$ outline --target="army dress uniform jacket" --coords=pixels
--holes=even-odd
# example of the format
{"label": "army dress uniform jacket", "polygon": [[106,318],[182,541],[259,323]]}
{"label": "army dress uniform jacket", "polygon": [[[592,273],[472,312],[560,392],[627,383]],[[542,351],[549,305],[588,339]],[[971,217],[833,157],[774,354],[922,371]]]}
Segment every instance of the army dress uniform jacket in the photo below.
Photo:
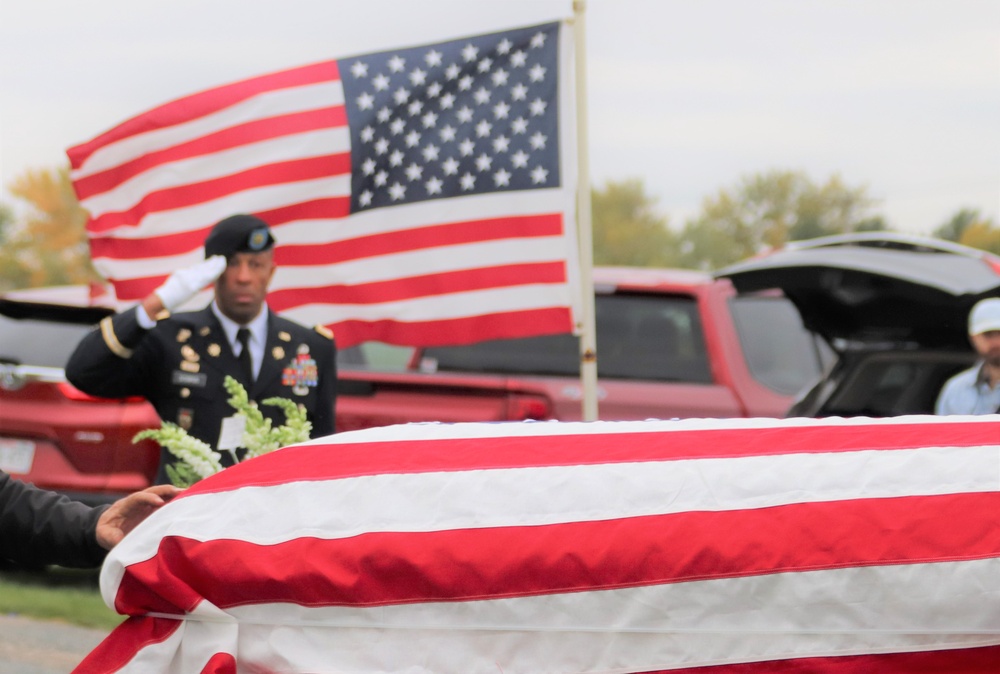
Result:
{"label": "army dress uniform jacket", "polygon": [[[257,379],[251,386],[246,382],[221,325],[209,306],[202,310],[175,314],[158,322],[150,331],[137,324],[137,307],[104,319],[98,329],[85,336],[67,362],[66,375],[71,384],[88,394],[103,397],[141,396],[151,402],[162,420],[178,424],[190,434],[217,449],[223,420],[234,415],[223,381],[228,374],[242,382],[251,400],[259,402],[270,397],[283,397],[305,406],[312,426],[312,438],[333,434],[336,377],[335,348],[331,333],[324,328],[309,329],[269,311],[265,352]],[[274,406],[259,405],[260,411],[276,425],[285,423],[284,411]],[[164,447],[156,483],[167,483],[165,465],[176,460]],[[233,462],[228,452],[221,452],[223,466]]]}

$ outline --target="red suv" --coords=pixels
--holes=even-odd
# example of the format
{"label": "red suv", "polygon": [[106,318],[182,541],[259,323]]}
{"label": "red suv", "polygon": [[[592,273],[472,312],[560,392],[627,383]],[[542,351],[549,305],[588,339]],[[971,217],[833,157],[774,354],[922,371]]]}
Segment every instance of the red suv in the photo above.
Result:
{"label": "red suv", "polygon": [[149,440],[133,445],[132,438],[141,429],[160,427],[160,421],[153,407],[142,398],[102,399],[86,395],[66,382],[63,367],[79,340],[112,310],[108,308],[86,306],[86,287],[58,289],[50,288],[9,293],[0,298],[0,467],[18,479],[67,494],[72,498],[91,504],[105,503],[150,485],[156,474],[159,456],[159,445]]}

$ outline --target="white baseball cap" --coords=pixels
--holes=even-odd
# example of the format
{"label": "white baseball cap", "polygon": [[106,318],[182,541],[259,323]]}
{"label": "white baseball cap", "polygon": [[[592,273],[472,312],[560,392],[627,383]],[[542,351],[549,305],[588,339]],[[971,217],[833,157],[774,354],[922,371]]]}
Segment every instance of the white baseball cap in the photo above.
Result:
{"label": "white baseball cap", "polygon": [[978,335],[990,331],[1000,331],[1000,298],[988,298],[980,301],[974,306],[969,315],[969,335]]}

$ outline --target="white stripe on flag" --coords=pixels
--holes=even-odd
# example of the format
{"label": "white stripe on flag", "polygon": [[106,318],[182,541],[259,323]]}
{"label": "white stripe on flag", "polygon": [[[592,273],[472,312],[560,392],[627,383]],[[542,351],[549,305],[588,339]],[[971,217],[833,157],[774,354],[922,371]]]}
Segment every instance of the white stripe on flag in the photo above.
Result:
{"label": "white stripe on flag", "polygon": [[[304,304],[285,311],[284,315],[305,325],[315,324],[321,314],[331,316],[334,321],[349,320],[394,320],[402,323],[452,319],[508,311],[519,311],[552,307],[554,300],[558,305],[558,297],[553,298],[552,286],[532,285],[523,285],[509,288],[501,288],[443,294],[398,301],[367,304],[321,305]],[[567,289],[565,300],[569,300]]]}
{"label": "white stripe on flag", "polygon": [[[454,244],[393,254],[375,255],[363,259],[340,263],[334,272],[326,278],[319,277],[323,285],[343,283],[353,285],[398,279],[398,271],[404,264],[408,268],[421,270],[421,275],[508,265],[516,266],[551,261],[562,245],[561,237],[532,237],[529,239],[506,239],[496,242],[480,242],[465,244]],[[321,268],[306,266],[285,266],[277,268],[272,284],[272,290],[289,287],[309,287],[317,284],[318,274]]]}
{"label": "white stripe on flag", "polygon": [[319,109],[343,104],[343,90],[339,82],[325,82],[263,93],[215,113],[188,122],[155,129],[136,136],[130,136],[97,149],[80,167],[72,172],[73,179],[78,180],[118,166],[134,159],[203,137],[244,123],[279,115]]}
{"label": "white stripe on flag", "polygon": [[[119,238],[140,240],[153,236],[182,233],[205,228],[214,224],[213,216],[219,209],[235,212],[242,206],[249,211],[261,211],[282,206],[291,205],[312,199],[347,197],[350,191],[350,176],[336,176],[325,178],[266,186],[246,192],[238,192],[206,202],[187,207],[152,213],[144,219],[142,228],[124,226],[91,238],[102,238],[112,236]],[[347,222],[326,220],[324,225],[327,230],[338,222]],[[191,251],[202,259],[202,249],[199,245]],[[106,264],[118,264],[106,257]],[[149,259],[156,259],[154,250]],[[276,231],[283,236],[283,228]]]}
{"label": "white stripe on flag", "polygon": [[[161,536],[170,535],[202,540],[231,537],[267,546],[296,538],[304,531],[324,531],[324,538],[345,538],[372,531],[417,531],[556,524],[697,511],[727,511],[842,500],[997,491],[998,447],[976,446],[862,452],[814,453],[672,461],[430,473],[402,473],[323,481],[310,480],[269,487],[251,487],[181,499],[172,506],[169,519],[152,517],[140,534],[128,538],[116,550],[116,563],[129,564],[151,557]],[[243,512],[239,521],[216,519],[216,512]],[[324,502],[321,511],[299,505]],[[864,476],[858,476],[858,466],[865,466]]]}
{"label": "white stripe on flag", "polygon": [[[277,603],[231,608],[229,622],[216,622],[215,611],[205,606],[207,616],[191,615],[183,623],[184,649],[178,649],[171,671],[197,671],[176,664],[201,660],[238,642],[241,661],[291,672],[349,671],[354,672],[500,672],[534,674],[632,672],[780,659],[977,647],[1000,643],[995,607],[1000,588],[1000,559],[963,562],[853,568],[671,584],[619,590],[449,603],[427,603],[371,608],[311,608]],[[128,669],[122,672],[165,671],[162,660],[155,670]],[[154,645],[158,654],[167,647]]]}
{"label": "white stripe on flag", "polygon": [[350,152],[350,141],[348,131],[344,127],[307,132],[270,139],[172,162],[170,171],[147,171],[123,182],[116,189],[85,199],[82,203],[91,212],[110,212],[123,211],[133,207],[147,194],[157,191],[183,187],[235,174],[241,171],[280,162]]}

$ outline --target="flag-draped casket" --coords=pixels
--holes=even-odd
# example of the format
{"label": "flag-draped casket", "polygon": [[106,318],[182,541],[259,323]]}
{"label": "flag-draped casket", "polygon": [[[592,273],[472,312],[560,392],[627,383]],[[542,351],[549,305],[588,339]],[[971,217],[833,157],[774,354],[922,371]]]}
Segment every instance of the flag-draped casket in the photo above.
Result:
{"label": "flag-draped casket", "polygon": [[329,436],[245,462],[196,485],[148,519],[111,553],[100,575],[104,599],[129,618],[77,668],[79,672],[421,672],[584,673],[675,671],[724,672],[993,672],[1000,670],[1000,417],[795,420],[694,420],[634,422],[408,425]]}

